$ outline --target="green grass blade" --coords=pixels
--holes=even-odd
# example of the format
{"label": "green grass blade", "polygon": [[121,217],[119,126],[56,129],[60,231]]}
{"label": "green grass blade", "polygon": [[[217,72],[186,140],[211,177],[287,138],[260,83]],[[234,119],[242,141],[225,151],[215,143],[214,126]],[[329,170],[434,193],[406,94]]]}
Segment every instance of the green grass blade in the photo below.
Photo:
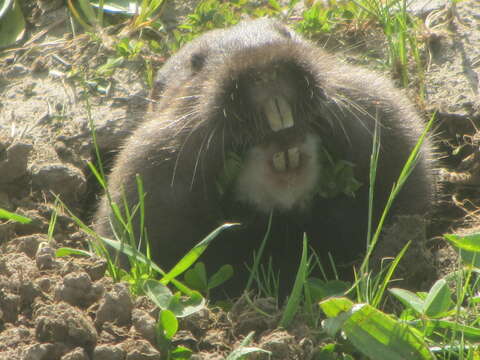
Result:
{"label": "green grass blade", "polygon": [[88,31],[92,31],[93,29],[93,27],[83,20],[82,17],[78,11],[73,4],[73,0],[67,0],[67,4],[69,9],[73,16],[84,29]]}
{"label": "green grass blade", "polygon": [[104,3],[106,1],[102,0],[99,0],[99,5],[98,12],[97,21],[100,27],[104,26],[103,25],[103,21]]}
{"label": "green grass blade", "polygon": [[0,208],[0,219],[5,219],[15,221],[23,224],[27,224],[31,222],[32,220],[27,217],[16,214]]}
{"label": "green grass blade", "polygon": [[97,19],[94,8],[92,6],[89,1],[90,0],[76,0],[79,5],[82,11],[90,24],[95,25],[97,25]]}
{"label": "green grass blade", "polygon": [[[460,323],[452,321],[439,319],[428,320],[428,323],[432,324],[438,329],[444,329],[449,330],[453,332],[458,332],[462,333],[463,337],[468,340],[473,342],[480,343],[480,328],[460,324]],[[420,324],[420,320],[417,322]]]}
{"label": "green grass blade", "polygon": [[191,267],[197,260],[206,249],[211,242],[223,231],[233,226],[239,225],[235,223],[227,223],[218,227],[214,230],[188,252],[160,281],[165,285],[173,279],[177,277]]}
{"label": "green grass blade", "polygon": [[14,1],[16,0],[3,0],[0,7],[0,20],[6,16],[11,10],[14,4]]}
{"label": "green grass blade", "polygon": [[420,150],[423,143],[433,124],[435,113],[431,118],[426,127],[409,156],[398,178],[397,183],[393,185],[392,191],[387,201],[387,203],[382,214],[376,230],[366,255],[360,269],[361,269],[361,274],[367,273],[368,262],[374,249],[379,237],[385,221],[395,198],[396,198],[414,168],[418,158],[420,155]]}
{"label": "green grass blade", "polygon": [[138,197],[139,201],[140,221],[140,225],[139,227],[140,231],[140,235],[138,243],[139,249],[141,246],[143,240],[145,243],[147,259],[148,257],[150,260],[150,253],[148,239],[145,238],[145,195],[146,195],[144,191],[143,182],[139,174],[136,174],[136,181]]}
{"label": "green grass blade", "polygon": [[64,247],[57,249],[55,252],[55,256],[57,257],[61,257],[74,255],[78,255],[82,256],[91,257],[92,255],[93,254],[89,252],[84,250],[71,248],[65,247]]}
{"label": "green grass blade", "polygon": [[58,213],[58,200],[55,201],[55,206],[51,215],[51,217],[49,223],[47,234],[48,241],[51,242],[53,239],[53,237],[57,221]]}
{"label": "green grass blade", "polygon": [[[373,221],[373,212],[374,196],[374,192],[378,162],[380,150],[380,134],[381,128],[378,119],[375,123],[375,125],[373,137],[372,152],[370,160],[370,164],[369,179],[370,183],[369,188],[369,196],[368,198],[369,202],[368,211],[368,215],[367,244],[367,249],[369,249],[372,237],[371,236]],[[379,117],[377,115],[376,119]]]}
{"label": "green grass blade", "polygon": [[273,211],[271,211],[269,217],[268,226],[267,224],[267,229],[263,238],[259,249],[254,259],[254,262],[251,269],[249,278],[246,286],[244,290],[248,292],[250,289],[253,281],[255,277],[258,277],[260,267],[260,263],[264,249],[268,240],[269,234],[270,236],[271,227],[273,219]]}
{"label": "green grass blade", "polygon": [[99,237],[103,242],[112,248],[126,255],[130,258],[135,258],[135,260],[145,264],[149,264],[155,271],[162,275],[166,274],[164,271],[149,259],[142,253],[140,251],[126,243],[115,240],[113,240],[103,237]]}
{"label": "green grass blade", "polygon": [[308,248],[307,245],[308,243],[306,234],[304,234],[303,241],[303,246],[300,264],[298,270],[292,292],[291,293],[286,306],[279,325],[285,328],[289,325],[298,310],[302,296],[302,292],[304,285],[306,281],[306,277],[308,272],[308,257],[307,253]]}
{"label": "green grass blade", "polygon": [[251,342],[254,334],[253,330],[242,340],[238,348],[234,350],[229,354],[225,360],[239,360],[244,359],[244,356],[251,353],[260,352],[267,354],[270,356],[272,352],[258,348],[252,347],[248,347],[248,346]]}
{"label": "green grass blade", "polygon": [[387,273],[382,278],[381,284],[377,286],[375,291],[375,295],[371,303],[372,306],[376,307],[380,304],[388,284],[394,273],[394,272],[398,265],[400,261],[409,247],[411,242],[409,241],[402,249],[389,266]]}

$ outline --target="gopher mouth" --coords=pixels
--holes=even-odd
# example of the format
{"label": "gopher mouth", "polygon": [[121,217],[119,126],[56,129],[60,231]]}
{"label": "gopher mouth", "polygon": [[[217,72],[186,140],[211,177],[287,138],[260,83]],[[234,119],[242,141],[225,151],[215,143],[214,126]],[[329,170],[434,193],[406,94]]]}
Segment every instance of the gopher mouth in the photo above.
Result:
{"label": "gopher mouth", "polygon": [[283,211],[306,207],[314,194],[319,176],[318,148],[320,141],[317,135],[307,132],[307,133],[296,130],[292,108],[284,97],[276,96],[265,101],[261,109],[272,132],[263,143],[254,146],[247,152],[243,167],[237,179],[235,190],[237,200],[252,204],[258,209],[264,212],[269,212],[275,209]]}
{"label": "gopher mouth", "polygon": [[[263,111],[267,120],[269,126],[274,133],[280,133],[278,132],[288,133],[288,129],[293,128],[295,124],[291,108],[284,96],[276,96],[266,101],[263,107]],[[301,153],[299,147],[295,145],[295,140],[290,140],[290,144],[288,144],[288,137],[283,137],[281,143],[285,149],[284,150],[273,153],[271,160],[271,165],[273,170],[279,173],[284,173],[292,171],[300,167],[301,162]]]}

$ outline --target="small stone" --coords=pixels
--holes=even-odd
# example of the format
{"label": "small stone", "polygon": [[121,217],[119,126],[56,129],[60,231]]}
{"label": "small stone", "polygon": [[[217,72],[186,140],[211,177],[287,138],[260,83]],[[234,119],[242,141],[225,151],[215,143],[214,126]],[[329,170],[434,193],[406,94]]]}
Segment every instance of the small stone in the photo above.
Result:
{"label": "small stone", "polygon": [[74,346],[79,346],[90,352],[95,347],[97,340],[97,333],[90,318],[86,316],[77,308],[65,303],[59,303],[50,305],[39,304],[33,313],[33,319],[35,323],[35,330],[36,338],[42,342],[63,343]]}
{"label": "small stone", "polygon": [[161,360],[161,354],[148,342],[144,340],[128,340],[121,344],[124,349],[127,353],[125,360]]}
{"label": "small stone", "polygon": [[14,287],[17,289],[26,278],[30,279],[34,279],[38,274],[38,269],[33,260],[24,254],[22,253],[14,253],[10,252],[0,257],[0,269],[2,270],[2,274],[9,276],[9,289]]}
{"label": "small stone", "polygon": [[99,345],[94,349],[93,356],[93,360],[124,360],[125,358],[126,353],[121,347],[114,345]]}
{"label": "small stone", "polygon": [[30,280],[28,280],[21,284],[18,290],[20,295],[21,299],[22,308],[29,307],[34,301],[36,297],[41,296],[41,292],[36,284],[35,284]]}
{"label": "small stone", "polygon": [[1,318],[3,322],[12,323],[16,323],[20,309],[21,299],[19,295],[10,293],[6,288],[0,288],[0,310],[2,314]]}
{"label": "small stone", "polygon": [[89,276],[86,272],[76,272],[68,274],[64,277],[63,282],[55,291],[55,297],[60,300],[62,300],[72,305],[83,307],[87,307],[100,298],[103,291],[103,286],[99,285],[98,286],[93,284]]}
{"label": "small stone", "polygon": [[107,261],[103,258],[94,257],[90,258],[91,262],[84,266],[85,270],[89,275],[91,277],[92,281],[96,281],[102,278],[104,275],[107,268]]}
{"label": "small stone", "polygon": [[20,251],[24,253],[31,258],[34,258],[37,252],[39,245],[42,241],[46,241],[46,237],[39,234],[33,234],[35,235],[30,235],[18,237],[12,240],[8,244],[9,248],[15,245],[16,250]]}
{"label": "small stone", "polygon": [[32,181],[33,185],[45,191],[49,190],[63,199],[72,200],[78,200],[86,193],[86,179],[82,172],[76,168],[62,164],[50,164],[37,167],[32,167]]}
{"label": "small stone", "polygon": [[191,349],[196,347],[199,341],[192,333],[190,330],[179,330],[174,336],[173,340],[172,338],[172,343],[176,346],[184,346]]}
{"label": "small stone", "polygon": [[18,207],[15,212],[30,219],[30,223],[24,223],[16,222],[14,228],[17,235],[19,236],[35,234],[43,234],[47,232],[48,226],[48,220],[41,215],[37,210],[28,210],[26,211]]}
{"label": "small stone", "polygon": [[52,344],[34,344],[27,349],[25,353],[25,360],[47,360],[52,358],[51,356],[53,351],[54,345]]}
{"label": "small stone", "polygon": [[89,358],[84,349],[79,347],[78,347],[61,357],[61,360],[89,360]]}
{"label": "small stone", "polygon": [[122,283],[116,283],[111,291],[106,292],[101,302],[96,315],[96,324],[99,328],[104,322],[111,322],[119,326],[131,324],[131,318],[133,305],[129,290],[126,284]]}
{"label": "small stone", "polygon": [[33,73],[39,73],[43,72],[47,70],[47,67],[45,63],[45,59],[42,57],[38,57],[40,58],[36,58],[32,63],[30,67],[30,69],[32,72]]}
{"label": "small stone", "polygon": [[50,292],[52,284],[52,280],[48,277],[43,277],[36,279],[35,282],[38,287],[42,292],[46,293]]}
{"label": "small stone", "polygon": [[299,352],[299,345],[294,336],[285,331],[276,330],[271,333],[264,336],[259,340],[259,348],[267,350],[272,352],[272,359],[286,359],[295,358],[298,356],[294,356]]}
{"label": "small stone", "polygon": [[6,148],[5,152],[0,158],[0,174],[3,174],[0,177],[0,184],[5,184],[10,183],[19,178],[23,176],[27,173],[27,166],[29,154],[33,147],[31,144],[19,142],[15,142]]}
{"label": "small stone", "polygon": [[27,67],[21,64],[14,64],[11,69],[17,76],[21,75],[25,75],[29,72]]}
{"label": "small stone", "polygon": [[147,340],[152,344],[155,344],[156,340],[156,333],[155,326],[156,328],[156,323],[155,319],[146,312],[140,309],[134,309],[132,312],[132,322],[135,329],[140,334]]}

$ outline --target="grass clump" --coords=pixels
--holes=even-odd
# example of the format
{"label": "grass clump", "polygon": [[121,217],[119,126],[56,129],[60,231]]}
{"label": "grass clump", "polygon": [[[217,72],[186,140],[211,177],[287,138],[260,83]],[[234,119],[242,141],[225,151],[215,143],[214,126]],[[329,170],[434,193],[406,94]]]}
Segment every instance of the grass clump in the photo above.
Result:
{"label": "grass clump", "polygon": [[[87,31],[101,31],[106,26],[110,25],[126,18],[128,19],[125,29],[126,33],[132,33],[140,30],[152,24],[160,16],[162,8],[166,1],[164,0],[146,0],[127,2],[120,0],[100,0],[96,1],[86,0],[67,0],[69,10],[76,21]],[[109,19],[105,19],[105,14],[113,14]]]}
{"label": "grass clump", "polygon": [[420,86],[419,91],[421,98],[424,98],[423,67],[419,51],[420,45],[417,35],[419,26],[418,23],[408,11],[408,4],[407,0],[393,0],[384,2],[377,0],[358,0],[354,2],[369,15],[378,21],[386,38],[388,46],[388,54],[387,63],[395,75],[398,74],[403,87],[407,87],[409,83],[408,69],[409,65],[409,52],[415,62],[417,74]]}
{"label": "grass clump", "polygon": [[405,0],[331,0],[326,3],[317,1],[308,9],[304,11],[303,18],[296,25],[297,30],[310,37],[314,37],[319,33],[360,33],[375,26],[380,28],[385,38],[387,49],[385,65],[390,69],[394,76],[399,79],[402,87],[408,87],[411,81],[409,73],[410,63],[409,58],[413,59],[415,75],[417,80],[420,98],[424,98],[425,91],[424,86],[424,67],[421,52],[421,42],[420,38],[421,20],[414,18],[409,11],[409,2]]}

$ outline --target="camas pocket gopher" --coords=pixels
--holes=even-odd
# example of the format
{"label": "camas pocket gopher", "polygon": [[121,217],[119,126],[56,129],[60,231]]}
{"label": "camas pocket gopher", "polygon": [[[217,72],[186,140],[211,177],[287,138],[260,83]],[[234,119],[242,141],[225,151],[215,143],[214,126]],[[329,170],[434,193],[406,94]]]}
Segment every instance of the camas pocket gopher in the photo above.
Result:
{"label": "camas pocket gopher", "polygon": [[[225,263],[234,265],[235,275],[225,286],[227,293],[236,294],[245,286],[246,268],[265,235],[270,213],[273,217],[264,259],[272,258],[274,269],[280,272],[281,286],[288,288],[292,283],[300,258],[303,233],[308,234],[309,244],[328,268],[327,254],[331,253],[337,264],[349,264],[365,252],[367,223],[370,161],[375,123],[379,124],[381,146],[375,187],[374,218],[376,223],[395,181],[424,128],[424,124],[404,94],[379,75],[355,66],[344,64],[277,21],[261,19],[241,23],[228,29],[210,31],[185,46],[160,69],[156,82],[157,105],[125,142],[116,160],[107,182],[114,202],[122,204],[122,190],[131,209],[139,203],[135,175],[139,174],[143,180],[145,196],[145,224],[154,260],[167,271],[190,249],[216,227],[225,222],[240,222],[242,226],[224,231],[209,247],[202,257],[210,273]],[[434,162],[431,141],[427,138],[424,143],[416,167],[396,200],[391,215],[425,213],[432,201],[435,187]],[[96,230],[103,236],[112,237],[112,213],[104,197],[96,214]]]}

